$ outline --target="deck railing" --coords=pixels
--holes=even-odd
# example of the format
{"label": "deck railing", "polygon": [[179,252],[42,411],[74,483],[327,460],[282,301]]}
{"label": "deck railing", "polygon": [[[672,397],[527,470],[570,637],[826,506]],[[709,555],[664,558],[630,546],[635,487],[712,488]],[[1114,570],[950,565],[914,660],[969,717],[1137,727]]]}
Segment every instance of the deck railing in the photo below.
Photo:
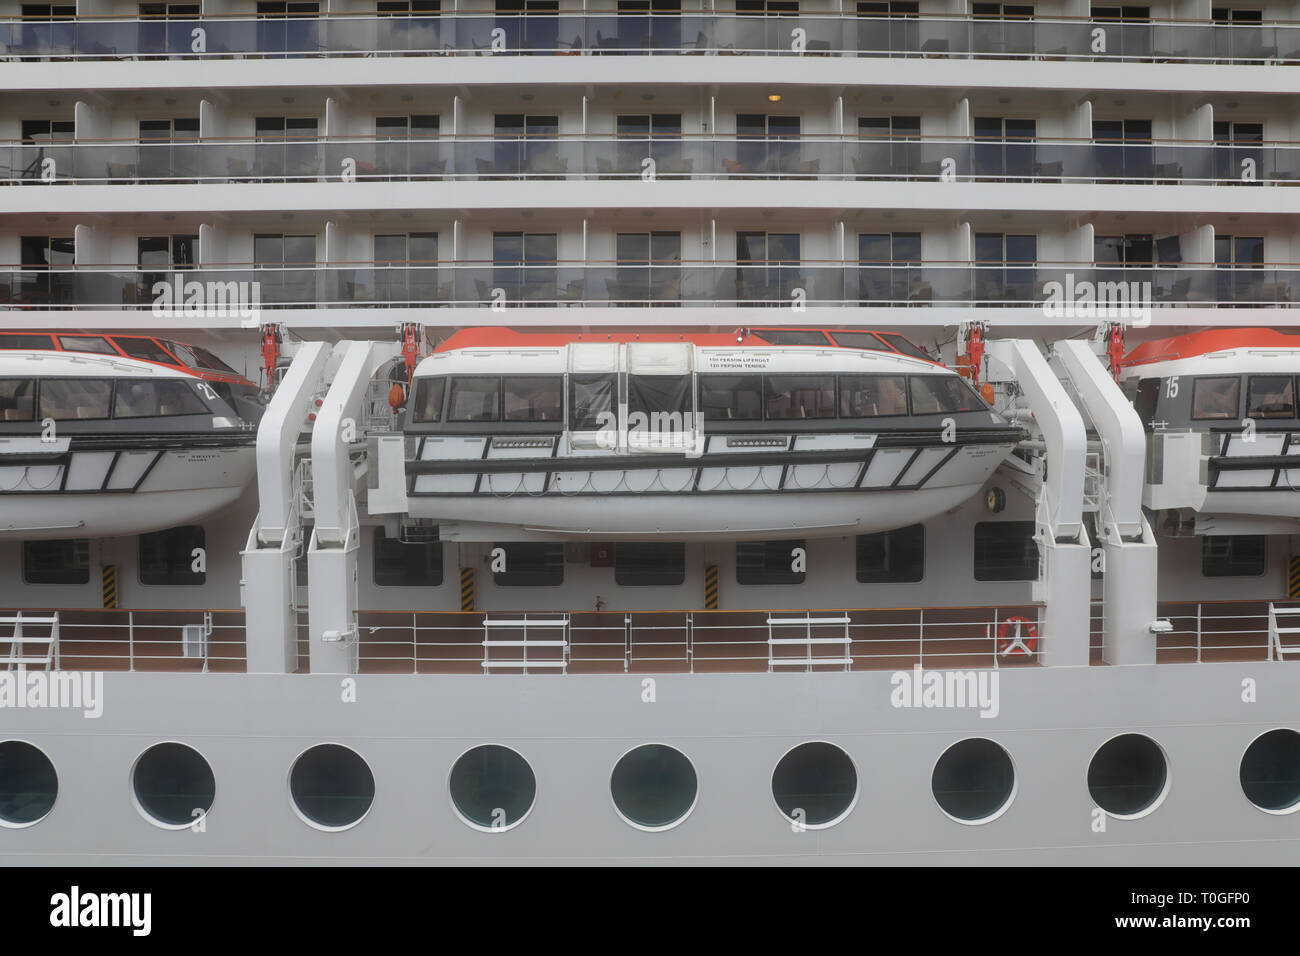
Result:
{"label": "deck railing", "polygon": [[1263,63],[1300,62],[1300,26],[1294,23],[1236,24],[1168,20],[1133,22],[1047,17],[1007,19],[915,14],[903,17],[823,15],[760,16],[725,13],[656,15],[609,12],[551,16],[460,13],[429,16],[321,15],[255,18],[245,14],[188,18],[84,17],[72,19],[0,21],[0,59],[57,58],[105,60],[160,58],[187,59],[445,55],[746,55],[830,57],[899,57]]}

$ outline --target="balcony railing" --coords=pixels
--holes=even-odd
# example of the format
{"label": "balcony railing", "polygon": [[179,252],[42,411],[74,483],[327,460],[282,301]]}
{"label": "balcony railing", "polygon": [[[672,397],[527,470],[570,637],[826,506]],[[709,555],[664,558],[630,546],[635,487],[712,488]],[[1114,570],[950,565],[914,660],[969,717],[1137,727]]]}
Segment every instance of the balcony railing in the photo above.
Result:
{"label": "balcony railing", "polygon": [[481,55],[740,54],[806,56],[895,56],[1219,62],[1300,62],[1300,23],[1216,24],[1199,21],[1126,22],[1060,18],[1012,20],[945,16],[890,17],[823,15],[780,17],[709,15],[601,15],[515,16],[461,14],[440,16],[386,17],[337,15],[264,19],[242,16],[177,19],[89,18],[49,21],[0,20],[0,58],[84,58],[95,59],[417,55]]}
{"label": "balcony railing", "polygon": [[1185,184],[1242,182],[1300,184],[1300,143],[1219,144],[1193,140],[1114,144],[1070,139],[984,141],[967,138],[931,137],[903,140],[814,135],[777,139],[759,139],[731,136],[652,138],[589,136],[503,138],[471,136],[392,140],[360,137],[273,141],[231,139],[159,143],[127,141],[0,145],[0,184],[43,182],[107,183],[384,181],[389,180],[615,179],[884,179]]}
{"label": "balcony railing", "polygon": [[929,262],[908,264],[808,261],[625,263],[487,264],[461,261],[403,265],[339,263],[276,267],[223,266],[164,273],[159,267],[97,266],[0,269],[0,308],[152,310],[164,315],[184,315],[184,298],[155,307],[154,283],[177,279],[205,286],[204,301],[247,303],[253,284],[261,307],[350,307],[635,306],[988,306],[1042,308],[1049,317],[1085,317],[1083,291],[1088,283],[1095,308],[1116,307],[1238,306],[1279,307],[1300,303],[1300,264],[1232,268],[1200,263],[1157,266],[1095,267],[1089,264],[981,264]]}

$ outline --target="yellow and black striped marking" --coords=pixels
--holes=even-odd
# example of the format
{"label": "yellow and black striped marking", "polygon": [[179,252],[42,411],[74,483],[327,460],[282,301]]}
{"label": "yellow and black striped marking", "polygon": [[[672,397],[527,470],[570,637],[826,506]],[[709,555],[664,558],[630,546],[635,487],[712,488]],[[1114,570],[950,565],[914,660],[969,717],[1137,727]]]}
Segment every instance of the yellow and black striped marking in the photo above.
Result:
{"label": "yellow and black striped marking", "polygon": [[718,609],[718,565],[707,565],[705,569],[705,610],[714,610]]}
{"label": "yellow and black striped marking", "polygon": [[107,609],[114,609],[118,606],[117,583],[117,572],[116,565],[102,565],[102,585],[103,607]]}
{"label": "yellow and black striped marking", "polygon": [[1289,563],[1289,597],[1294,598],[1300,597],[1300,556],[1291,556]]}
{"label": "yellow and black striped marking", "polygon": [[471,567],[462,567],[460,571],[461,589],[461,611],[473,611],[475,607],[475,569]]}

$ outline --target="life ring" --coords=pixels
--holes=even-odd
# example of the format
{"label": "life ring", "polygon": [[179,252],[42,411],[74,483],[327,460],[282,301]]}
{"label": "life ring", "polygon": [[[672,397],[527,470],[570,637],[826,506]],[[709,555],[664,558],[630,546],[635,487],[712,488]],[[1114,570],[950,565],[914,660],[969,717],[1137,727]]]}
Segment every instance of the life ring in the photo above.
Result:
{"label": "life ring", "polygon": [[997,633],[997,653],[1002,656],[1021,655],[1032,655],[1037,653],[1039,640],[1037,629],[1034,622],[1022,616],[1013,616],[1005,619],[999,626]]}

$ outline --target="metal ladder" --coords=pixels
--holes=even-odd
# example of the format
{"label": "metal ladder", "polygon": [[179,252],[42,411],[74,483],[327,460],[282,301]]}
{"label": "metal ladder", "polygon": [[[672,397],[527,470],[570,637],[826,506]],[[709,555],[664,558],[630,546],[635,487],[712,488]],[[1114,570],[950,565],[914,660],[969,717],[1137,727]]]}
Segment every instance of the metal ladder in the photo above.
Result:
{"label": "metal ladder", "polygon": [[[527,614],[519,618],[484,618],[482,625],[484,633],[482,666],[486,674],[494,668],[522,668],[525,674],[531,668],[559,669],[560,673],[567,673],[570,651],[568,632],[570,620],[567,614],[557,618],[529,619]],[[551,657],[541,660],[527,658],[529,649],[543,649],[560,650],[559,659]],[[519,657],[512,659],[491,659],[492,649],[514,649],[521,652]],[[559,639],[528,639],[528,628],[542,629],[544,633],[552,633],[558,628]],[[492,637],[493,630],[522,630],[522,639],[497,639]]]}
{"label": "metal ladder", "polygon": [[[59,615],[57,611],[51,616],[24,616],[22,611],[17,611],[13,615],[0,616],[0,627],[7,626],[13,629],[8,635],[0,635],[0,646],[9,643],[9,654],[7,660],[7,669],[22,668],[29,666],[42,666],[47,670],[57,669],[59,665]],[[34,625],[48,629],[45,634],[33,635],[25,633],[23,625]],[[44,651],[42,653],[28,653],[28,645]]]}
{"label": "metal ladder", "polygon": [[[839,666],[848,671],[852,663],[850,652],[851,638],[849,632],[850,619],[847,614],[833,617],[814,617],[810,612],[801,617],[768,617],[766,621],[768,627],[769,673],[779,667],[800,666],[811,672],[813,666]],[[838,657],[814,657],[813,647],[822,645],[839,645],[843,654]],[[816,626],[830,626],[839,625],[843,627],[843,634],[831,637],[815,637],[812,630]],[[776,628],[802,627],[806,631],[803,637],[775,637]],[[776,656],[776,648],[789,646],[802,647],[805,651],[804,656]]]}
{"label": "metal ladder", "polygon": [[1269,622],[1268,629],[1269,643],[1273,660],[1280,661],[1285,660],[1288,655],[1295,655],[1300,656],[1300,643],[1292,644],[1287,644],[1282,641],[1282,635],[1300,635],[1300,626],[1279,626],[1279,618],[1295,618],[1300,617],[1300,607],[1279,607],[1270,602],[1269,607]]}

